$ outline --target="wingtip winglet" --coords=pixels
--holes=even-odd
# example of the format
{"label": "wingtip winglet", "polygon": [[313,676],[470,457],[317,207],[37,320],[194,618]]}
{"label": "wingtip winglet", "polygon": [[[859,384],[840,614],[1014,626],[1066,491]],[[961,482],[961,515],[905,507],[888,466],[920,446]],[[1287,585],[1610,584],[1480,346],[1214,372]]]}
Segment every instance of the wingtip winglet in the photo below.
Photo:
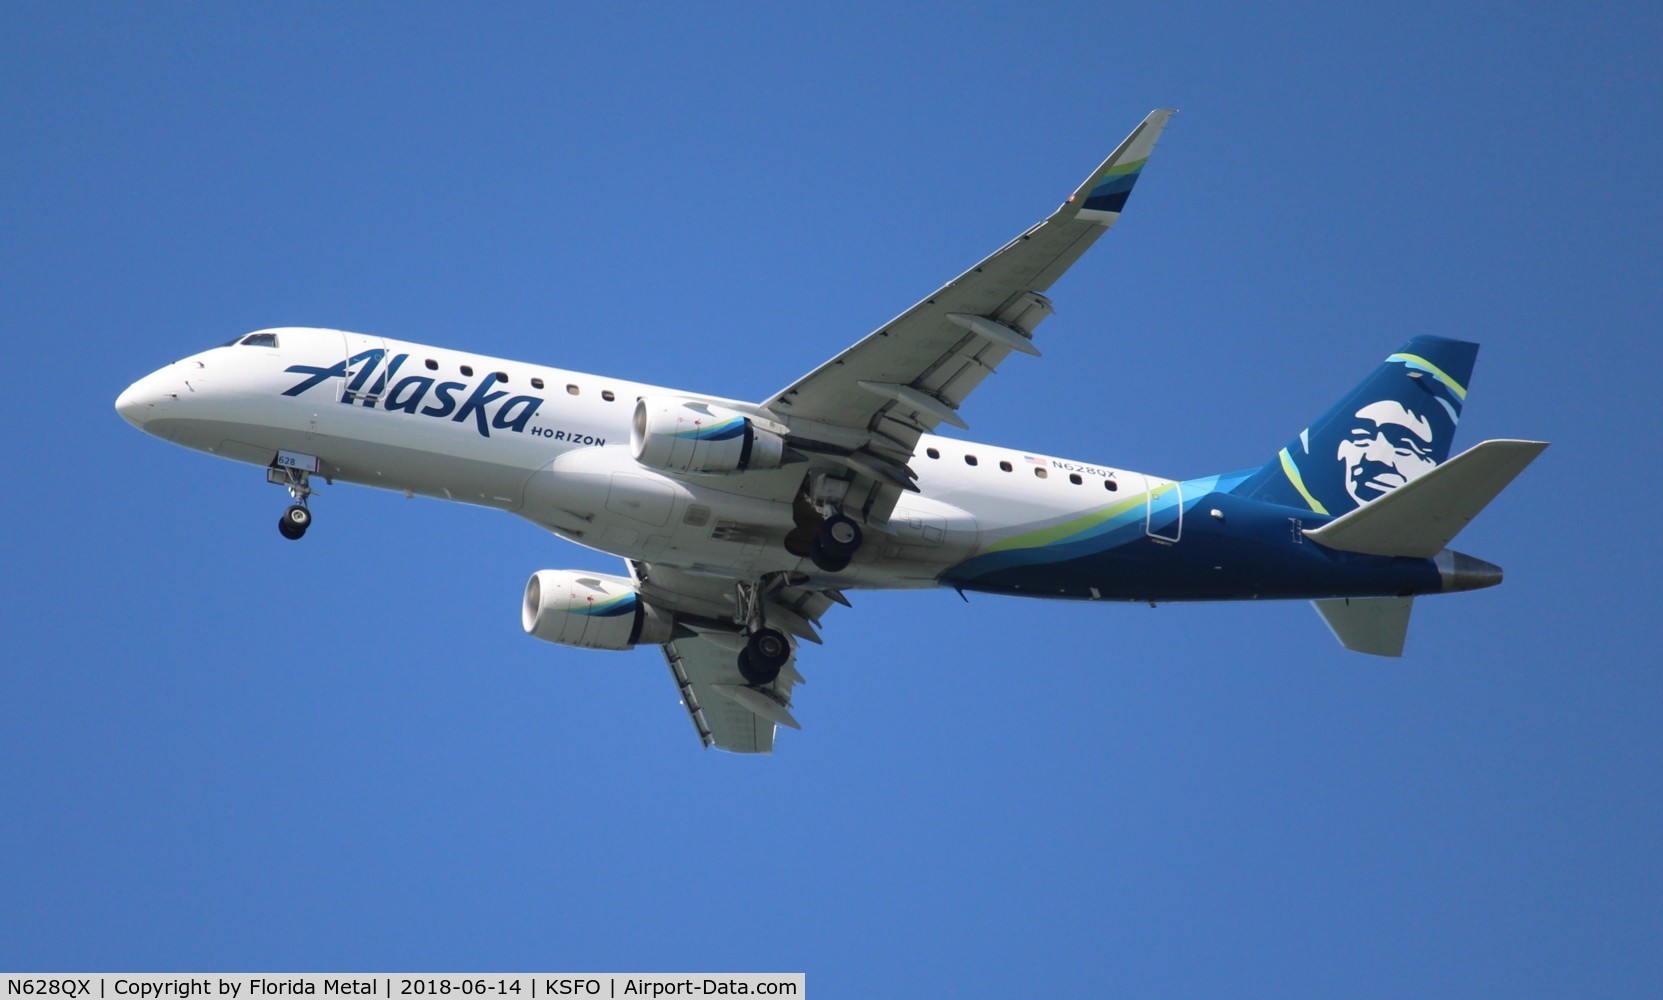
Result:
{"label": "wingtip winglet", "polygon": [[1176,109],[1154,109],[1070,197],[1059,213],[1108,226],[1117,220],[1143,167],[1171,116],[1176,113]]}

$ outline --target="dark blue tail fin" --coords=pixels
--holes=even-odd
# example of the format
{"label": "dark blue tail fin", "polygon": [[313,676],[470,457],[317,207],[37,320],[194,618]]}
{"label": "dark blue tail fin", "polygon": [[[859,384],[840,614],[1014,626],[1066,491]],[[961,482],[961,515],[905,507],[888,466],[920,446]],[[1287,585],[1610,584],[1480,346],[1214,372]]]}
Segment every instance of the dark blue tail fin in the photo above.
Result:
{"label": "dark blue tail fin", "polygon": [[1357,508],[1447,460],[1479,345],[1428,335],[1410,340],[1358,386],[1234,491],[1240,495],[1337,516]]}

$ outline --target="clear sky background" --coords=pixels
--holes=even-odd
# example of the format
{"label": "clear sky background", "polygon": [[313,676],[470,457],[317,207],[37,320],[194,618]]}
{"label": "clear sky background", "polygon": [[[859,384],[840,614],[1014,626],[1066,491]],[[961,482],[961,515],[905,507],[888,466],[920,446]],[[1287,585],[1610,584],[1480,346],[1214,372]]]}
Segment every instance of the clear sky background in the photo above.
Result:
{"label": "clear sky background", "polygon": [[[1657,608],[1660,266],[1660,13],[1656,3],[1532,5],[721,5],[86,5],[0,4],[0,303],[8,489],[0,668],[0,967],[10,970],[805,970],[815,995],[1655,996],[1663,985],[1663,705]],[[346,486],[325,489],[303,543],[278,537],[283,496],[260,472],[139,435],[111,407],[134,378],[241,332],[276,325],[334,326],[754,400],[787,385],[1049,212],[1152,107],[1180,107],[1117,227],[1055,288],[1039,360],[1014,356],[965,408],[976,440],[1180,477],[1258,465],[1409,336],[1431,332],[1484,344],[1459,441],[1535,436],[1555,445],[1461,537],[1458,547],[1508,568],[1502,588],[1421,602],[1401,661],[1345,653],[1304,603],[1143,607],[1055,604],[942,593],[856,595],[800,660],[799,719],[768,759],[701,751],[658,652],[590,653],[534,642],[517,623],[522,584],[540,567],[615,571],[619,564],[503,514]]]}

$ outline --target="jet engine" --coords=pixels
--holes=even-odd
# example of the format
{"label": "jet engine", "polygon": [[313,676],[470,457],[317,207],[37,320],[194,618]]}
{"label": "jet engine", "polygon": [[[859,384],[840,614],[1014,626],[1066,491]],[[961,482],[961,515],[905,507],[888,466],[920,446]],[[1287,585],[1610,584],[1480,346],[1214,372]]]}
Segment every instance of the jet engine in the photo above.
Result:
{"label": "jet engine", "polygon": [[560,644],[593,649],[626,650],[640,644],[662,644],[672,637],[673,620],[643,600],[630,580],[613,576],[572,571],[545,570],[535,573],[527,583],[522,610],[522,624],[526,632],[538,638]]}
{"label": "jet engine", "polygon": [[713,404],[674,398],[649,397],[638,400],[631,426],[631,447],[638,463],[664,472],[709,475],[731,474],[751,469],[776,469],[784,463],[786,448],[783,436],[762,427],[744,414]]}

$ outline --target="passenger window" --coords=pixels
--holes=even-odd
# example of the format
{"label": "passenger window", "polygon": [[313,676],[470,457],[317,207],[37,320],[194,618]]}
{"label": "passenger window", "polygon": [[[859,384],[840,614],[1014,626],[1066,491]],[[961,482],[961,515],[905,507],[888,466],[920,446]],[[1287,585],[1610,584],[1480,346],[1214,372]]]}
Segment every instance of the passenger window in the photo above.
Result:
{"label": "passenger window", "polygon": [[425,367],[429,370],[438,370],[439,366],[436,360],[432,359],[425,359]]}
{"label": "passenger window", "polygon": [[1082,485],[1083,481],[1080,475],[1078,474],[1071,473],[1069,477],[1071,483],[1075,485]]}
{"label": "passenger window", "polygon": [[580,391],[578,386],[574,384],[568,384],[565,388],[569,395],[578,396]]}
{"label": "passenger window", "polygon": [[500,372],[495,373],[495,377],[498,382],[506,383],[510,380],[507,374],[499,371]]}
{"label": "passenger window", "polygon": [[1048,477],[1048,470],[1042,467],[1034,467],[1034,473],[1037,478],[1044,479]]}
{"label": "passenger window", "polygon": [[471,377],[473,374],[473,370],[471,366],[463,365],[460,368],[460,373],[466,377]]}
{"label": "passenger window", "polygon": [[603,390],[601,394],[603,400],[609,402],[613,401],[617,398],[612,390]]}
{"label": "passenger window", "polygon": [[940,459],[940,454],[938,450],[932,447],[927,449],[926,452],[927,456],[931,459]]}
{"label": "passenger window", "polygon": [[964,459],[967,465],[974,466],[978,465],[978,460],[975,455],[965,454]]}
{"label": "passenger window", "polygon": [[1008,461],[1002,461],[999,464],[1001,470],[1008,473],[1013,471],[1012,464]]}
{"label": "passenger window", "polygon": [[1111,479],[1106,479],[1104,483],[1105,489],[1112,492],[1118,490],[1118,486],[1115,480]]}
{"label": "passenger window", "polygon": [[543,379],[539,377],[533,377],[531,380],[531,384],[533,388],[541,390],[546,386]]}

